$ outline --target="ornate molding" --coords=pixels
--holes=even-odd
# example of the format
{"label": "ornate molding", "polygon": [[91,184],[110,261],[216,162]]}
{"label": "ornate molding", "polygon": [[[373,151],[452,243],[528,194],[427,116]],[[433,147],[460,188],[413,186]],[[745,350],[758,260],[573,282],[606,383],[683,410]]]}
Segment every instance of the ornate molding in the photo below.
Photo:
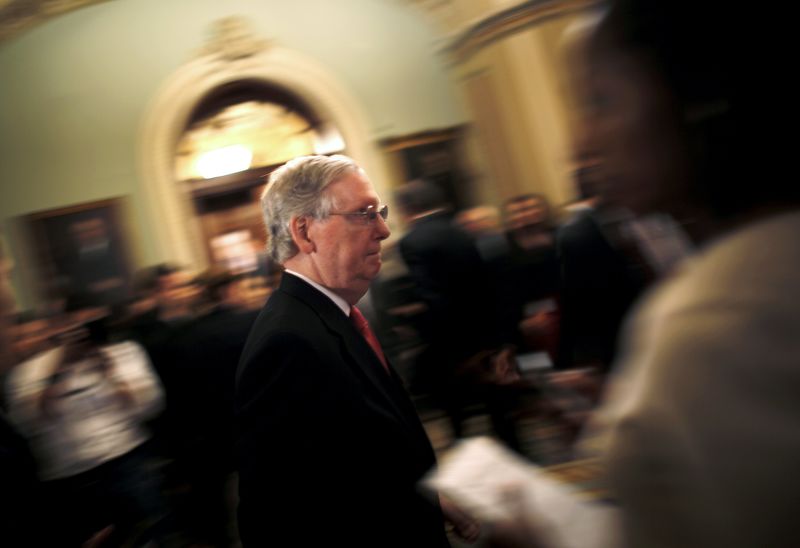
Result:
{"label": "ornate molding", "polygon": [[429,130],[403,136],[381,139],[379,142],[384,151],[389,152],[394,152],[413,147],[453,140],[466,131],[468,127],[463,125],[449,128]]}
{"label": "ornate molding", "polygon": [[458,11],[457,7],[454,3],[455,0],[399,0],[400,4],[405,5],[409,5],[418,10],[422,11],[427,18],[435,23],[442,32],[446,33],[454,27],[454,22],[457,18]]}
{"label": "ornate molding", "polygon": [[51,18],[83,7],[108,1],[109,0],[0,0],[0,43],[8,40]]}
{"label": "ornate molding", "polygon": [[209,38],[206,44],[199,53],[200,57],[210,56],[222,61],[230,62],[254,56],[264,51],[270,46],[270,41],[260,38],[253,32],[247,19],[240,16],[229,16],[218,20],[212,23]]}
{"label": "ornate molding", "polygon": [[454,63],[461,63],[467,60],[473,55],[488,45],[498,40],[544,22],[552,18],[564,15],[571,12],[582,11],[600,4],[600,0],[529,0],[491,15],[471,25],[457,34],[444,49],[446,53]]}

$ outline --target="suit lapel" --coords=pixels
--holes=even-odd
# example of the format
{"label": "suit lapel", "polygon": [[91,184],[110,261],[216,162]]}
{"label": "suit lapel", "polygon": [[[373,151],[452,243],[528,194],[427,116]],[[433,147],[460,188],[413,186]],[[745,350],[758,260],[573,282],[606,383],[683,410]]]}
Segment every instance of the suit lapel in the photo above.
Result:
{"label": "suit lapel", "polygon": [[391,374],[387,374],[381,362],[364,338],[358,333],[348,317],[326,296],[302,280],[290,274],[283,274],[280,289],[308,304],[320,317],[331,333],[340,339],[351,360],[346,360],[351,363],[359,376],[365,377],[376,390],[384,404],[413,432],[427,437],[421,426],[415,411],[405,391],[399,378],[389,364]]}

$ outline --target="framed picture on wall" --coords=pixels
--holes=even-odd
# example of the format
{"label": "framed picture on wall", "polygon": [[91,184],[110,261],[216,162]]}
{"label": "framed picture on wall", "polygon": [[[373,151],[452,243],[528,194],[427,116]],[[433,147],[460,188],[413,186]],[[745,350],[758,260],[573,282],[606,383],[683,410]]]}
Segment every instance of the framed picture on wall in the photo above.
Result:
{"label": "framed picture on wall", "polygon": [[124,200],[116,198],[35,213],[26,217],[29,232],[40,274],[39,284],[45,295],[77,295],[93,304],[110,305],[121,302],[128,297],[129,283],[132,275],[128,241],[122,222]]}
{"label": "framed picture on wall", "polygon": [[449,203],[457,210],[470,204],[470,190],[464,167],[464,160],[461,148],[466,128],[462,126],[426,132],[383,140],[380,145],[389,157],[397,178],[405,182],[413,179],[424,178],[440,187]]}

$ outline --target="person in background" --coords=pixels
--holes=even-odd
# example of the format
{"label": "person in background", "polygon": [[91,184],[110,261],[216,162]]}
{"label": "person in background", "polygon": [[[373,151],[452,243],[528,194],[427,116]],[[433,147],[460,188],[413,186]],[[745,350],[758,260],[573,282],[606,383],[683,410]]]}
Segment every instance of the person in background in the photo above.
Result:
{"label": "person in background", "polygon": [[157,266],[155,270],[156,278],[156,296],[159,320],[173,326],[178,326],[191,322],[198,312],[202,291],[201,287],[197,284],[193,276],[186,269],[165,263]]}
{"label": "person in background", "polygon": [[482,260],[472,236],[454,224],[441,189],[429,181],[415,180],[407,183],[395,192],[395,201],[410,228],[398,244],[416,291],[418,300],[425,304],[425,310],[417,319],[417,328],[426,347],[417,359],[416,374],[450,418],[454,438],[462,437],[466,408],[475,403],[484,403],[489,411],[495,431],[510,446],[519,452],[520,446],[512,416],[513,406],[512,399],[499,394],[495,387],[479,382],[467,374],[470,360],[483,353],[497,351],[504,342],[496,328],[497,315],[494,288],[488,265]]}
{"label": "person in background", "polygon": [[496,269],[499,262],[503,261],[509,253],[509,246],[502,229],[499,210],[492,206],[478,206],[473,208],[462,210],[455,217],[456,224],[473,236],[481,257],[490,269]]}
{"label": "person in background", "polygon": [[501,312],[500,323],[505,339],[529,350],[546,350],[554,360],[556,338],[553,329],[555,322],[552,318],[557,314],[558,267],[555,243],[555,223],[549,203],[542,194],[526,194],[509,198],[504,205],[506,233],[509,251],[499,270],[498,281],[499,288],[498,293],[499,308]]}
{"label": "person in background", "polygon": [[57,323],[57,317],[31,310],[15,314],[13,324],[8,327],[10,349],[14,356],[14,360],[18,363],[27,360],[51,347],[51,342],[50,338],[55,326],[51,323]]}
{"label": "person in background", "polygon": [[204,313],[184,329],[175,333],[170,345],[173,349],[171,367],[174,382],[170,396],[172,445],[174,452],[173,480],[179,483],[181,496],[175,496],[174,506],[180,526],[190,541],[203,545],[226,547],[233,544],[233,532],[228,530],[234,512],[228,496],[231,475],[234,470],[233,439],[234,386],[237,366],[249,333],[260,311],[252,307],[239,289],[244,276],[231,274],[226,268],[212,267],[203,272],[195,281],[204,291]]}

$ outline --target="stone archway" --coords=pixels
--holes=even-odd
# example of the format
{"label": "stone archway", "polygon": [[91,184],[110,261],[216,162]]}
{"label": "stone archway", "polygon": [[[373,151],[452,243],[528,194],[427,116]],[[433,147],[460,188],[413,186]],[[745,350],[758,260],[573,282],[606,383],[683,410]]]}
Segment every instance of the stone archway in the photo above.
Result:
{"label": "stone archway", "polygon": [[215,36],[199,57],[185,64],[169,77],[153,98],[144,117],[139,140],[140,175],[149,217],[155,221],[153,228],[157,255],[163,259],[196,268],[206,266],[207,260],[198,225],[187,192],[174,180],[173,167],[175,147],[195,106],[211,91],[227,83],[248,79],[279,86],[292,92],[302,99],[321,117],[337,127],[345,142],[346,150],[369,174],[379,193],[388,194],[387,171],[382,158],[370,138],[367,122],[358,104],[336,77],[313,59],[300,53],[273,45],[250,34],[244,21],[238,18],[226,18],[217,23]]}

